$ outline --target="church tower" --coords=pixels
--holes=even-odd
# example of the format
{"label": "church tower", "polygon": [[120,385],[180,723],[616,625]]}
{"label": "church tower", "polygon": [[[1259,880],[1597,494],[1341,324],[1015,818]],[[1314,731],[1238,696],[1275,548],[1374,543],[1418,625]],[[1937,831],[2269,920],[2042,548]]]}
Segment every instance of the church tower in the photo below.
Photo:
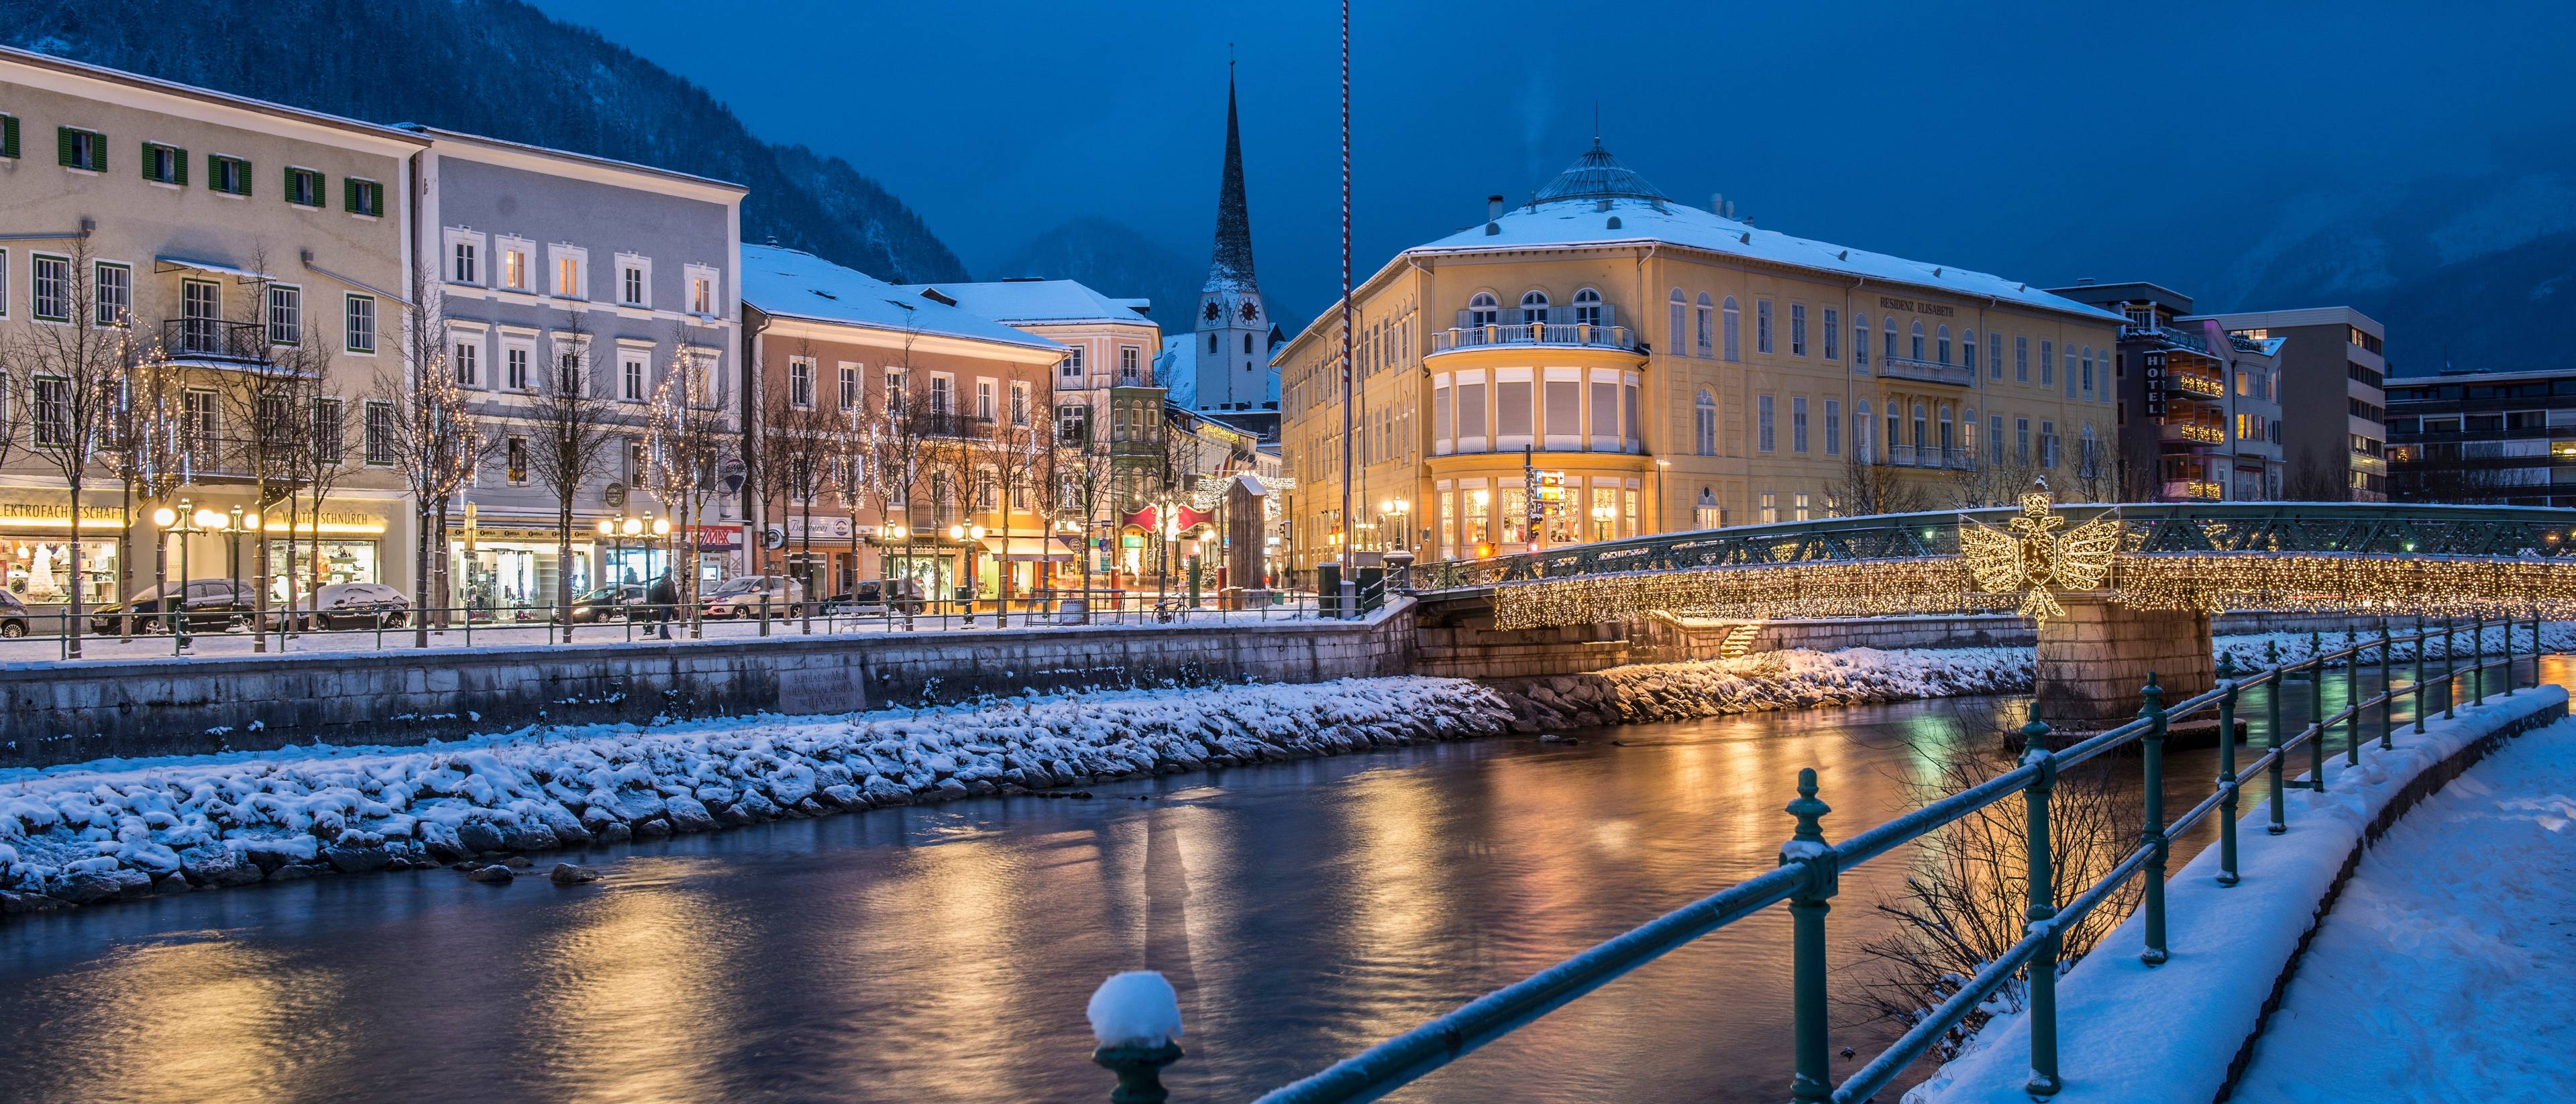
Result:
{"label": "church tower", "polygon": [[1273,326],[1256,282],[1244,182],[1235,89],[1230,61],[1225,154],[1211,268],[1202,292],[1197,316],[1196,405],[1199,410],[1259,410],[1268,397],[1267,385]]}

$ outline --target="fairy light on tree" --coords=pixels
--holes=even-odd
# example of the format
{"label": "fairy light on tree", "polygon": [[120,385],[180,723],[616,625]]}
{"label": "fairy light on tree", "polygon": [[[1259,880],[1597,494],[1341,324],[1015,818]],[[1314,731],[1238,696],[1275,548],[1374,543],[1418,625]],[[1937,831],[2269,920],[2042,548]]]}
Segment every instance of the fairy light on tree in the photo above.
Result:
{"label": "fairy light on tree", "polygon": [[[107,465],[123,486],[119,558],[119,585],[115,600],[134,593],[133,544],[143,504],[161,500],[175,491],[180,482],[182,425],[171,405],[179,380],[179,373],[157,340],[145,347],[123,382],[115,404],[113,439],[107,455]],[[119,639],[130,639],[134,619],[118,617]],[[166,539],[156,536],[156,547],[166,544]]]}
{"label": "fairy light on tree", "polygon": [[405,329],[412,379],[382,378],[366,420],[365,434],[369,460],[387,459],[400,474],[414,504],[417,541],[415,560],[415,646],[428,646],[432,549],[445,557],[449,506],[493,448],[493,438],[472,411],[445,358],[446,330],[435,282],[425,275],[414,286],[428,288],[408,310]]}
{"label": "fairy light on tree", "polygon": [[684,330],[649,405],[646,435],[649,483],[667,513],[676,514],[675,530],[688,549],[687,569],[678,583],[678,598],[689,610],[689,630],[693,639],[704,633],[696,600],[702,565],[702,543],[699,532],[707,504],[717,491],[717,480],[726,467],[739,462],[740,439],[725,422],[708,354],[690,343]]}
{"label": "fairy light on tree", "polygon": [[10,392],[27,397],[28,453],[60,474],[67,484],[70,508],[68,609],[65,624],[65,656],[80,659],[85,626],[83,584],[88,559],[79,531],[82,498],[89,476],[115,443],[120,403],[136,354],[130,309],[98,294],[88,238],[75,237],[59,272],[51,278],[53,303],[63,314],[59,324],[29,326],[18,340],[0,346],[0,374]]}

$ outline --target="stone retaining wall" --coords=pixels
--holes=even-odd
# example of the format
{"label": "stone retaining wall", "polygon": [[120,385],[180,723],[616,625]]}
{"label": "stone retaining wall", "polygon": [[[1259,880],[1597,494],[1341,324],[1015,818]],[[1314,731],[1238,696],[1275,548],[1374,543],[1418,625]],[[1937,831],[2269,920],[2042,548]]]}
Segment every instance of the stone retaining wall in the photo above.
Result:
{"label": "stone retaining wall", "polygon": [[657,717],[832,713],[1044,690],[1247,681],[1300,683],[1407,673],[1415,664],[1411,600],[1400,601],[1363,622],[1310,621],[1224,626],[1021,628],[968,632],[560,645],[534,648],[401,650],[299,657],[266,656],[31,663],[0,668],[0,767],[37,767],[102,758],[214,753],[316,743],[411,744],[538,723],[645,722]]}

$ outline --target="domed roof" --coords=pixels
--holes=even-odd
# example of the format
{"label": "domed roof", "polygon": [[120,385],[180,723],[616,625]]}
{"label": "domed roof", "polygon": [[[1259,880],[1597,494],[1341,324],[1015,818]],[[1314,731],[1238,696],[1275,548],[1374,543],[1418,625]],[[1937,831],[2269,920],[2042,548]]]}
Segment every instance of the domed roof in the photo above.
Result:
{"label": "domed roof", "polygon": [[1664,201],[1670,200],[1649,182],[1619,162],[1600,143],[1597,136],[1594,145],[1535,196],[1535,202],[1624,198]]}

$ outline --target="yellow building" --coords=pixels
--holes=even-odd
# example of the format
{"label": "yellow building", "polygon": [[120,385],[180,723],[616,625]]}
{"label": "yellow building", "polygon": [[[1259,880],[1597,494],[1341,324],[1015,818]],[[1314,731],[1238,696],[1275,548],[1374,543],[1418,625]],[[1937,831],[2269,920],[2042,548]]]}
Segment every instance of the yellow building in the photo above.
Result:
{"label": "yellow building", "polygon": [[1526,203],[1509,209],[1493,196],[1486,223],[1400,253],[1354,290],[1355,395],[1345,404],[1339,312],[1328,310],[1281,351],[1287,473],[1297,479],[1291,556],[1300,574],[1340,553],[1344,425],[1353,426],[1352,546],[1360,550],[1410,548],[1426,560],[1474,557],[1619,536],[2002,501],[2041,474],[2069,498],[2111,483],[2117,316],[2004,278],[1811,241],[1671,201],[1597,145]]}

